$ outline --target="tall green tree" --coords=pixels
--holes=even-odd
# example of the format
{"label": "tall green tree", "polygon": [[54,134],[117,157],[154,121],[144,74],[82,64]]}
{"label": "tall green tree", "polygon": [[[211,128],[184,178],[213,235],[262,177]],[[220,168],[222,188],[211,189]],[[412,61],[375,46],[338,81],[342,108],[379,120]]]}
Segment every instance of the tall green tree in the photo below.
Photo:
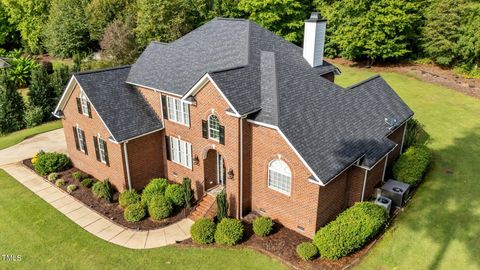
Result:
{"label": "tall green tree", "polygon": [[[331,4],[331,8],[324,10],[322,15],[326,17],[328,21],[328,27],[331,28],[327,43],[330,51],[352,60],[360,60],[364,59],[368,60],[370,64],[378,60],[394,59],[406,56],[412,51],[411,44],[418,36],[417,28],[419,27],[421,17],[418,13],[420,8],[420,2],[412,0],[365,0],[361,1],[351,0],[342,0],[340,1],[335,1]],[[318,9],[325,6],[325,1],[316,1]]]}
{"label": "tall green tree", "polygon": [[246,16],[245,12],[240,10],[239,8],[239,4],[240,0],[211,0],[209,6],[209,19],[212,19],[216,17],[235,18],[243,18]]}
{"label": "tall green tree", "polygon": [[88,22],[85,11],[85,6],[88,1],[86,0],[52,0],[52,4],[50,13],[45,31],[46,37],[46,45],[48,52],[54,55],[64,57],[69,57],[78,52],[88,50],[90,44],[90,36],[88,26]]}
{"label": "tall green tree", "polygon": [[9,79],[7,73],[2,73],[0,76],[0,134],[4,134],[18,130],[24,127],[23,117],[24,111],[24,105],[23,100],[21,96],[17,90],[15,85],[13,81]]}
{"label": "tall green tree", "polygon": [[100,44],[102,51],[102,55],[108,59],[114,61],[118,64],[127,64],[133,62],[133,61],[137,55],[137,47],[135,41],[135,37],[133,29],[129,25],[125,23],[120,20],[115,20],[111,25],[107,27],[104,33]]}
{"label": "tall green tree", "polygon": [[14,47],[18,46],[19,34],[14,24],[11,23],[9,19],[9,15],[6,10],[4,5],[1,1],[0,4],[0,48],[4,48],[11,49]]}
{"label": "tall green tree", "polygon": [[44,25],[48,17],[49,12],[50,0],[0,0],[9,16],[9,22],[14,25],[15,25],[21,36],[21,42],[23,46],[28,52],[38,54],[44,51],[42,40],[43,37]]}
{"label": "tall green tree", "polygon": [[461,36],[461,29],[465,8],[465,0],[438,0],[433,2],[426,12],[426,20],[425,25],[422,30],[422,45],[427,56],[438,64],[446,66],[452,65],[457,58],[458,42]]}
{"label": "tall green tree", "polygon": [[87,5],[85,9],[88,20],[90,36],[93,40],[100,40],[102,37],[105,30],[113,21],[117,19],[121,19],[126,16],[134,16],[134,12],[132,8],[135,2],[134,0],[91,0]]}
{"label": "tall green tree", "polygon": [[52,113],[55,109],[57,97],[55,90],[52,86],[50,82],[50,78],[46,70],[42,65],[32,71],[31,78],[31,83],[29,87],[28,95],[29,99],[29,103],[31,106],[38,107],[42,109],[43,121],[51,120],[52,116]]}
{"label": "tall green tree", "polygon": [[251,19],[260,25],[294,43],[300,43],[303,39],[304,20],[309,16],[308,12],[310,8],[309,1],[289,0],[240,0],[238,7],[242,11],[246,12]]}
{"label": "tall green tree", "polygon": [[465,69],[469,71],[475,71],[475,73],[479,73],[480,65],[480,2],[472,2],[467,5],[466,10],[465,21],[462,25],[461,32],[462,33],[458,41],[457,51],[463,64]]}
{"label": "tall green tree", "polygon": [[139,45],[143,47],[147,46],[153,40],[165,42],[170,42],[182,36],[194,28],[192,27],[191,18],[187,17],[190,12],[189,7],[186,1],[182,0],[137,0],[137,24],[135,31]]}
{"label": "tall green tree", "polygon": [[72,69],[67,65],[62,64],[54,68],[54,72],[50,75],[50,83],[55,93],[56,99],[54,103],[57,104],[69,80],[72,75]]}

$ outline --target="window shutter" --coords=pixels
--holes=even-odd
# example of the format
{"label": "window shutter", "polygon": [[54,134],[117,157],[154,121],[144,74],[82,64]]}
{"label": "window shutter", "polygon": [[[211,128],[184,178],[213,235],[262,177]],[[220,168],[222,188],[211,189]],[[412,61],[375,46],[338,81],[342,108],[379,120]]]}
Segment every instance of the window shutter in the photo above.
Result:
{"label": "window shutter", "polygon": [[103,143],[105,155],[105,161],[107,166],[109,166],[109,158],[108,153],[107,142],[103,140],[102,141],[101,143]]}
{"label": "window shutter", "polygon": [[77,130],[75,126],[73,126],[73,130],[74,138],[77,151],[78,150],[80,150],[78,137],[77,132]]}
{"label": "window shutter", "polygon": [[203,138],[208,139],[208,121],[204,120],[202,120],[202,134]]}
{"label": "window shutter", "polygon": [[99,151],[98,140],[96,136],[93,136],[93,140],[94,144],[96,157],[97,161],[100,161],[100,156]]}
{"label": "window shutter", "polygon": [[79,97],[76,97],[77,107],[78,113],[82,114],[82,109],[81,102]]}
{"label": "window shutter", "polygon": [[167,136],[165,136],[166,148],[166,156],[167,160],[171,160],[170,144],[170,138]]}
{"label": "window shutter", "polygon": [[87,102],[88,117],[91,118],[92,118],[91,107],[90,102]]}
{"label": "window shutter", "polygon": [[82,130],[81,129],[82,139],[83,137],[83,142],[85,153],[85,155],[88,155],[86,140],[84,131]]}
{"label": "window shutter", "polygon": [[219,125],[219,143],[223,145],[225,144],[225,127],[221,125]]}
{"label": "window shutter", "polygon": [[161,95],[162,107],[163,113],[163,117],[165,120],[168,119],[168,111],[166,97],[165,95]]}

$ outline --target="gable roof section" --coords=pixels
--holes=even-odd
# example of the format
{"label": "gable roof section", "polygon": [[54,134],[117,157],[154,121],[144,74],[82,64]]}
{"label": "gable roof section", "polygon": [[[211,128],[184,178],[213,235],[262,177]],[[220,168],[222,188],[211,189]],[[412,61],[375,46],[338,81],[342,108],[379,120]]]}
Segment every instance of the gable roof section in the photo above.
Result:
{"label": "gable roof section", "polygon": [[[106,69],[88,72],[75,73],[73,77],[78,83],[99,115],[115,141],[120,142],[151,132],[162,129],[163,127],[161,122],[139,92],[132,86],[125,83],[127,77],[130,70],[130,66],[125,66],[111,69]],[[69,98],[65,94],[63,98]],[[65,101],[60,101],[60,104]]]}

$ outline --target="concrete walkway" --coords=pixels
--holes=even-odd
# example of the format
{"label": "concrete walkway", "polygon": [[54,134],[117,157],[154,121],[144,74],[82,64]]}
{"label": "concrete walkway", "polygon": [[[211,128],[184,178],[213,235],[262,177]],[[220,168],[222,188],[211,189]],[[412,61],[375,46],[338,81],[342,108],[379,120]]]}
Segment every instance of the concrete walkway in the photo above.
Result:
{"label": "concrete walkway", "polygon": [[[125,247],[135,249],[145,249],[165,246],[185,239],[190,238],[190,228],[194,221],[186,218],[176,223],[160,229],[145,231],[139,231],[125,228],[116,224],[92,210],[62,190],[58,188],[19,163],[9,163],[0,167],[37,195],[43,199],[77,224],[92,234],[109,242]],[[1,150],[0,155],[5,155]],[[39,149],[36,149],[32,152],[34,153]],[[52,152],[50,148],[45,148]],[[16,160],[20,160],[17,155]]]}

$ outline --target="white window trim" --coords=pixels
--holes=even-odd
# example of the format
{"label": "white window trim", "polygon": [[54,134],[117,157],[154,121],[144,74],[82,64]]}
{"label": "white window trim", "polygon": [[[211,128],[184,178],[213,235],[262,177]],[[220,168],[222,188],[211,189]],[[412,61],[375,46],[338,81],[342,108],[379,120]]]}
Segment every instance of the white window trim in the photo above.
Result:
{"label": "white window trim", "polygon": [[[192,148],[191,143],[187,142],[175,137],[169,136],[170,144],[170,149],[167,150],[170,151],[171,162],[172,161],[177,164],[181,165],[187,168],[192,169]],[[182,148],[184,148],[184,150],[182,153]]]}
{"label": "white window trim", "polygon": [[166,104],[168,120],[182,125],[189,126],[190,126],[190,116],[189,107],[188,103],[178,98],[175,98],[170,96],[166,96]]}
{"label": "white window trim", "polygon": [[[101,138],[100,134],[97,134],[97,141],[98,149],[99,153],[100,161],[105,164],[107,163],[106,160],[106,154],[105,149],[102,143],[101,142],[102,140],[105,144],[107,142]],[[103,150],[103,154],[102,156],[102,152]]]}
{"label": "white window trim", "polygon": [[269,188],[276,191],[288,196],[291,196],[292,182],[292,176],[290,167],[284,161],[280,160],[281,161],[287,166],[290,172],[290,176],[289,174],[290,180],[290,192],[287,192],[285,191],[270,185],[270,172],[271,170],[276,172],[277,173],[284,175],[284,173],[274,169],[271,169],[271,164],[279,159],[273,159],[275,160],[271,160],[268,164],[268,169],[267,167],[268,172],[267,179],[267,184],[268,188]]}
{"label": "white window trim", "polygon": [[[208,124],[208,138],[211,140],[218,142],[220,141],[220,122],[218,116],[214,114],[210,114],[208,117],[207,126]],[[217,118],[218,126],[217,133],[218,131],[218,138],[215,138],[211,136],[211,133],[210,118],[213,116]]]}
{"label": "white window trim", "polygon": [[81,91],[79,96],[81,105],[82,113],[83,115],[88,116],[89,116],[88,107],[88,100],[86,94],[82,91]]}
{"label": "white window trim", "polygon": [[77,138],[78,142],[77,140],[79,146],[79,150],[84,153],[85,153],[85,138],[83,136],[81,131],[84,131],[79,127],[78,123],[76,126]]}

